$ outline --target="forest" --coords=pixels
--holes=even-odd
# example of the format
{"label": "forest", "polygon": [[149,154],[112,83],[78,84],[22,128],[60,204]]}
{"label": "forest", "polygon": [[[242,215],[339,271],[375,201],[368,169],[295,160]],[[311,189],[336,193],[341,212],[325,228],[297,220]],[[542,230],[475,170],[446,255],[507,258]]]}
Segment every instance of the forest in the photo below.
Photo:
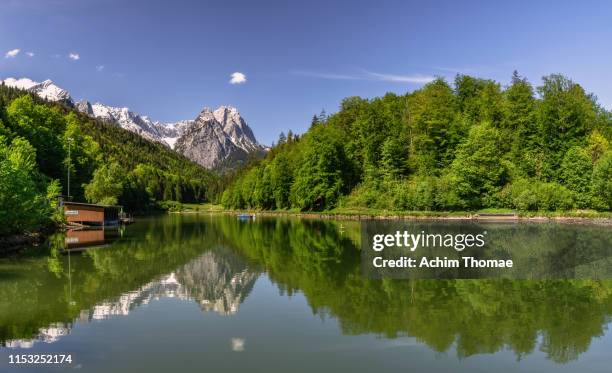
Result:
{"label": "forest", "polygon": [[304,135],[282,134],[265,158],[238,172],[223,192],[221,202],[226,208],[328,210],[340,207],[380,209],[395,211],[473,211],[481,209],[512,209],[518,211],[565,211],[577,209],[608,211],[612,208],[612,114],[599,104],[596,97],[568,78],[557,74],[545,76],[536,88],[515,70],[507,87],[491,80],[459,74],[451,85],[441,77],[403,96],[389,93],[383,97],[371,99],[350,97],[343,100],[337,113],[314,115],[310,129]]}
{"label": "forest", "polygon": [[[111,124],[88,117],[65,105],[47,102],[23,91],[0,85],[0,207],[0,236],[35,231],[58,222],[63,218],[56,208],[59,195],[76,201],[115,205],[120,203],[129,211],[149,211],[159,207],[159,202],[168,200],[196,203],[205,202],[218,193],[219,184],[217,175],[190,161],[163,145],[147,141],[138,135]],[[68,196],[68,168],[70,172],[70,195]]]}
{"label": "forest", "polygon": [[600,105],[594,95],[586,92],[580,85],[561,75],[545,75],[537,88],[515,71],[508,86],[492,81],[459,74],[451,84],[441,78],[403,95],[390,93],[375,99],[345,98],[336,113],[315,115],[308,131],[302,135],[282,134],[265,157],[229,174],[219,175],[204,169],[163,145],[146,140],[136,134],[83,114],[64,104],[47,102],[23,91],[0,85],[0,206],[0,236],[32,231],[59,221],[63,218],[56,208],[58,196],[68,194],[67,174],[70,169],[70,199],[105,204],[121,204],[129,211],[152,211],[168,200],[183,203],[221,202],[225,208],[248,209],[319,211],[345,207],[401,211],[469,211],[501,208],[522,211],[612,210],[612,114]]}

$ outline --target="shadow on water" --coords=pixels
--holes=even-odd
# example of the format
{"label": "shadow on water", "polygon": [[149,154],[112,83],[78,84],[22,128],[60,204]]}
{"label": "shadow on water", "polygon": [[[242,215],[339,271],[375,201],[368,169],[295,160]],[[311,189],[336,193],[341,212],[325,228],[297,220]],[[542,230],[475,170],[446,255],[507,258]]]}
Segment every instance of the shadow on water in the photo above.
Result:
{"label": "shadow on water", "polygon": [[[303,293],[312,313],[337,320],[344,335],[375,334],[386,339],[409,335],[438,353],[455,348],[458,358],[510,349],[519,359],[539,349],[551,360],[560,363],[572,361],[589,349],[592,340],[604,334],[612,316],[612,281],[607,279],[525,280],[493,279],[454,280],[380,280],[364,278],[361,273],[360,250],[360,225],[355,222],[344,222],[271,218],[242,221],[230,216],[174,216],[142,220],[114,237],[86,234],[97,248],[67,255],[61,253],[76,240],[62,235],[52,237],[45,255],[0,261],[0,341],[4,346],[27,347],[36,341],[53,341],[68,333],[75,322],[102,319],[112,315],[125,315],[135,308],[152,300],[170,296],[196,302],[202,311],[228,315],[238,313],[240,305],[249,295],[258,277],[263,271],[284,295]],[[611,228],[591,226],[516,224],[486,227],[492,234],[489,250],[516,250],[541,266],[552,260],[563,263],[565,255],[575,255],[575,248],[609,250]],[[448,223],[445,229],[459,229],[458,223]],[[79,238],[79,249],[85,249],[82,234]]]}

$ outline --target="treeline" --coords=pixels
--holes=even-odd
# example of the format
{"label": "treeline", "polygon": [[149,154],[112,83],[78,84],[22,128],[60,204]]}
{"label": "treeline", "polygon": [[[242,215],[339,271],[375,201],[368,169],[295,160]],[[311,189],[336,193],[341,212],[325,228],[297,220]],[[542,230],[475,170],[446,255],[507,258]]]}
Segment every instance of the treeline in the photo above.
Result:
{"label": "treeline", "polygon": [[122,204],[129,211],[140,211],[155,208],[158,201],[171,200],[182,202],[207,202],[210,196],[218,194],[218,177],[161,144],[153,143],[117,126],[88,117],[63,104],[50,103],[20,90],[0,85],[0,235],[32,231],[62,218],[55,208],[58,195],[68,195],[67,172],[70,168],[70,196],[73,200],[107,204]]}
{"label": "treeline", "polygon": [[543,78],[541,86],[535,88],[515,71],[507,88],[494,81],[459,74],[452,85],[440,78],[413,92],[403,95],[390,94],[370,100],[355,97],[345,98],[336,114],[315,116],[310,129],[301,137],[282,135],[265,159],[239,174],[223,193],[222,202],[225,207],[238,208],[321,210],[339,207],[362,207],[397,210],[469,210],[485,208],[509,208],[521,210],[554,210],[585,209],[608,210],[612,209],[612,115],[598,104],[595,97],[564,76],[550,75]]}

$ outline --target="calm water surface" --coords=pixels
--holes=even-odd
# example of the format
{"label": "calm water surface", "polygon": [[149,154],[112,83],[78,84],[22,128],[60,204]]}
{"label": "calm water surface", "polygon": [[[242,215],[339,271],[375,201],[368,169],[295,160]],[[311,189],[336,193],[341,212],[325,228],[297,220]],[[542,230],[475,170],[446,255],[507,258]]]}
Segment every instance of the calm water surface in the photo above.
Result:
{"label": "calm water surface", "polygon": [[[610,372],[612,364],[612,280],[375,280],[362,277],[360,265],[360,227],[358,223],[272,218],[241,222],[232,216],[172,215],[146,219],[121,230],[76,232],[52,237],[48,245],[27,251],[21,257],[0,260],[0,371],[47,371],[80,369],[89,372],[218,372],[247,371],[280,372],[402,371],[421,372]],[[610,250],[611,227],[540,224],[488,224],[491,250],[501,248],[535,254],[534,262],[547,255],[556,258],[568,251]],[[73,364],[58,366],[9,366],[9,354],[71,353]],[[449,230],[467,223],[448,222]]]}

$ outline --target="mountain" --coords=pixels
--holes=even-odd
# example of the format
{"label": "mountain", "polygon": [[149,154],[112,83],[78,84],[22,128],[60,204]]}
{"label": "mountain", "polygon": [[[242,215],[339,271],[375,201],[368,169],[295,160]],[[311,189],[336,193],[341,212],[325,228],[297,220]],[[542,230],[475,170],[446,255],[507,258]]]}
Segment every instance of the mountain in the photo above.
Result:
{"label": "mountain", "polygon": [[252,131],[245,121],[240,115],[237,109],[233,107],[222,106],[213,112],[214,117],[222,126],[224,131],[236,146],[248,152],[258,151],[262,148],[257,142]]}
{"label": "mountain", "polygon": [[210,108],[205,108],[194,121],[180,124],[176,124],[172,126],[180,129],[176,132],[179,136],[173,149],[206,168],[213,168],[222,169],[246,161],[251,154],[258,156],[264,153],[265,149],[257,142],[251,130],[235,108],[222,106],[213,112]]}
{"label": "mountain", "polygon": [[126,107],[114,107],[99,103],[92,104],[86,100],[75,102],[68,91],[57,86],[50,80],[38,83],[27,78],[18,79],[9,78],[2,81],[5,85],[29,91],[47,100],[64,103],[92,117],[98,118],[135,133],[148,140],[163,144],[183,155],[206,168],[213,169],[222,169],[233,168],[242,163],[252,156],[258,157],[265,154],[265,148],[258,143],[251,129],[235,107],[222,106],[214,111],[206,107],[195,120],[184,120],[172,123],[161,123],[139,114]]}
{"label": "mountain", "polygon": [[4,85],[29,91],[48,101],[68,103],[71,107],[74,103],[69,92],[57,86],[50,80],[46,80],[40,83],[31,80],[27,78],[16,79],[14,78],[8,78],[2,81]]}
{"label": "mountain", "polygon": [[[105,165],[116,163],[120,166],[121,172],[131,182],[123,184],[120,201],[127,211],[143,211],[158,208],[158,202],[170,200],[186,203],[199,203],[209,201],[216,196],[220,187],[218,174],[206,169],[159,142],[150,141],[139,135],[103,120],[80,113],[75,107],[26,95],[24,90],[0,84],[0,112],[2,116],[0,132],[9,144],[16,137],[24,137],[36,150],[36,170],[46,178],[59,180],[64,189],[67,184],[67,175],[64,161],[68,155],[62,145],[69,126],[77,126],[72,132],[80,146],[72,149],[74,171],[71,175],[71,195],[75,201],[85,201],[84,186],[91,182],[95,170]],[[19,218],[21,209],[10,209],[15,215],[0,214],[0,218],[13,216]],[[13,220],[1,227],[19,227]],[[37,192],[44,197],[45,187],[42,183]],[[31,127],[22,126],[27,120]],[[41,220],[50,215],[40,216]],[[27,193],[31,189],[23,188]]]}
{"label": "mountain", "polygon": [[125,107],[121,108],[109,106],[99,103],[90,104],[88,101],[80,101],[75,105],[78,110],[91,116],[114,123],[125,129],[138,134],[144,138],[149,140],[166,144],[154,123],[146,116],[141,116]]}
{"label": "mountain", "polygon": [[173,123],[165,123],[155,122],[154,125],[158,131],[161,135],[164,142],[174,149],[176,141],[185,133],[186,129],[190,127],[195,121],[193,120],[184,120]]}

